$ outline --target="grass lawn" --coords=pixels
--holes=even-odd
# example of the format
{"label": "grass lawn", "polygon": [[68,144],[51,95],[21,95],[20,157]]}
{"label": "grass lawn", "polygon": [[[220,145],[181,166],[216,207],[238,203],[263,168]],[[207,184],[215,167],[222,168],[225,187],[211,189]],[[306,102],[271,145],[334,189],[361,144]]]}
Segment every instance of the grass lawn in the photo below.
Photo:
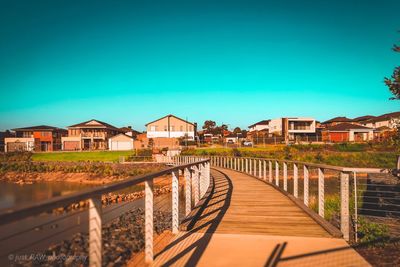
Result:
{"label": "grass lawn", "polygon": [[120,156],[128,156],[134,154],[134,151],[94,151],[92,152],[61,152],[39,153],[35,153],[31,156],[33,161],[94,161],[113,162],[117,162]]}

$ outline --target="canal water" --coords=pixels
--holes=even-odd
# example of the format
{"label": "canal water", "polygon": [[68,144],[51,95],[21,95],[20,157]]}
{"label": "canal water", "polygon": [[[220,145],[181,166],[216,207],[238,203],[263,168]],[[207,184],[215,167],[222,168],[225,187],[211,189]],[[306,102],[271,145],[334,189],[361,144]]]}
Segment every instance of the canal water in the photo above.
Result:
{"label": "canal water", "polygon": [[74,192],[94,187],[96,185],[86,185],[77,183],[55,182],[44,182],[29,184],[20,185],[18,184],[6,182],[0,182],[0,210],[8,209],[29,204],[59,196],[70,194]]}

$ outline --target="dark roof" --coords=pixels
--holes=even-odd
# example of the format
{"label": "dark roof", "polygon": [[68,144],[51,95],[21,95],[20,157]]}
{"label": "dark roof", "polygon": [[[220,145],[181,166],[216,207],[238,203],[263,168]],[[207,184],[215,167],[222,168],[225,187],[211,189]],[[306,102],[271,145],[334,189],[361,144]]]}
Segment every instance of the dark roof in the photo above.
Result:
{"label": "dark roof", "polygon": [[66,130],[61,128],[45,125],[38,125],[40,126],[35,126],[19,128],[11,129],[14,131],[66,131]]}
{"label": "dark roof", "polygon": [[163,119],[169,117],[173,117],[177,119],[185,122],[186,123],[190,124],[194,126],[195,124],[180,118],[174,115],[170,114],[167,115],[156,120],[150,122],[144,125],[146,126],[147,126],[147,125],[152,123]]}
{"label": "dark roof", "polygon": [[370,115],[367,115],[363,116],[357,117],[353,119],[351,120],[355,122],[365,121],[375,118],[375,116]]}
{"label": "dark roof", "polygon": [[325,124],[335,122],[348,122],[352,121],[352,120],[346,117],[336,117],[334,118],[333,118],[329,120],[322,122],[322,124]]}
{"label": "dark roof", "polygon": [[94,121],[104,126],[100,128],[107,128],[119,131],[119,129],[114,126],[109,124],[95,119],[92,119],[81,123],[69,126],[67,127],[70,128],[75,128],[92,127],[98,127],[100,126],[87,125],[88,122]]}
{"label": "dark roof", "polygon": [[400,112],[391,112],[393,113],[389,113],[378,116],[373,118],[367,121],[370,122],[377,122],[391,119],[392,118],[400,118]]}
{"label": "dark roof", "polygon": [[257,125],[268,125],[271,120],[263,120],[261,121],[260,121],[249,126],[247,127],[250,128]]}
{"label": "dark roof", "polygon": [[372,130],[372,128],[367,127],[350,123],[341,123],[334,126],[329,127],[325,130],[332,131],[347,131],[351,129],[367,129]]}
{"label": "dark roof", "polygon": [[133,129],[130,127],[121,127],[120,129],[119,127],[120,132],[124,133],[131,132],[135,134],[138,134],[142,133],[138,131]]}

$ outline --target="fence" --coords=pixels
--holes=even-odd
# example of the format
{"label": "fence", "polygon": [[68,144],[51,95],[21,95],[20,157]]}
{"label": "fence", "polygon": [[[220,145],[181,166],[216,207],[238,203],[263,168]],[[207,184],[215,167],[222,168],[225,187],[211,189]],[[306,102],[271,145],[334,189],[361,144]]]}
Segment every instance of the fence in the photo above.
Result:
{"label": "fence", "polygon": [[[305,207],[307,212],[324,227],[332,233],[332,226],[339,229],[344,239],[348,241],[357,242],[362,234],[360,227],[373,227],[372,223],[376,224],[391,225],[390,234],[395,235],[398,230],[400,213],[399,207],[400,183],[398,179],[390,175],[390,170],[373,168],[355,168],[335,166],[294,161],[259,158],[231,157],[222,157],[214,156],[209,158],[212,166],[233,169],[251,175],[272,185],[289,196],[292,200]],[[384,184],[391,180],[390,184]],[[370,220],[374,216],[376,220]]]}
{"label": "fence", "polygon": [[[133,208],[144,205],[144,241],[145,261],[150,264],[153,260],[153,241],[154,229],[161,227],[157,221],[155,210],[157,207],[161,212],[167,210],[170,214],[168,225],[173,232],[177,232],[180,220],[190,213],[193,206],[197,205],[200,199],[206,192],[210,184],[210,163],[208,159],[190,158],[184,158],[176,161],[174,166],[158,172],[131,178],[123,181],[55,198],[1,213],[0,218],[0,265],[6,265],[11,260],[10,256],[34,247],[38,250],[40,246],[47,248],[51,240],[55,241],[58,236],[60,240],[71,238],[72,232],[84,230],[83,226],[87,223],[89,265],[94,266],[102,266],[102,253],[105,248],[102,241],[102,234],[105,230],[109,232],[111,227],[107,227],[102,230],[102,225],[119,217],[123,212],[127,212]],[[109,194],[123,190],[131,190],[132,186],[136,186],[135,195],[144,196],[144,201],[140,202],[135,201],[107,206]],[[88,203],[86,210],[69,210],[65,212],[66,207],[75,207],[79,203]],[[179,197],[181,188],[184,195],[183,202]],[[111,250],[109,241],[107,241],[107,249]],[[61,214],[54,214],[61,207]],[[129,220],[129,224],[135,226],[135,222]],[[184,179],[179,180],[180,175],[183,175]],[[115,231],[121,231],[126,225]],[[114,200],[118,201],[119,195]],[[165,191],[164,187],[169,187]]]}

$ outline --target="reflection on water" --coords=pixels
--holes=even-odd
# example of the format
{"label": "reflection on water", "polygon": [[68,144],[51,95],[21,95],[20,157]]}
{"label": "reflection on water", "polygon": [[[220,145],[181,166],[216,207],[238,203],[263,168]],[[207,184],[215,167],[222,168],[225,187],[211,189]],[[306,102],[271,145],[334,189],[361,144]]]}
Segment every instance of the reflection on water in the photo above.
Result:
{"label": "reflection on water", "polygon": [[19,185],[14,183],[4,182],[0,182],[0,210],[7,209],[22,205],[31,204],[40,201],[52,198],[53,197],[60,196],[68,194],[85,189],[94,187],[94,185],[85,185],[76,183],[58,182],[43,182],[31,184]]}

